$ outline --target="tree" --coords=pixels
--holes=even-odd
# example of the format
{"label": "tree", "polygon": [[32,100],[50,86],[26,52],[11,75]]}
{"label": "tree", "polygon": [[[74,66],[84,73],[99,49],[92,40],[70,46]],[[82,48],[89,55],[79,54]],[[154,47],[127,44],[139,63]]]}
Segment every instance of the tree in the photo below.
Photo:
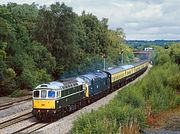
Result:
{"label": "tree", "polygon": [[180,64],[180,43],[175,43],[171,45],[169,49],[170,49],[170,55],[173,61],[174,61],[178,64]]}
{"label": "tree", "polygon": [[1,82],[0,80],[1,91],[3,95],[10,94],[13,90],[20,89],[31,89],[38,84],[46,80],[42,76],[48,80],[52,79],[50,75],[52,73],[55,66],[55,59],[42,44],[36,42],[32,40],[35,23],[37,17],[38,9],[34,4],[30,5],[25,4],[21,5],[14,3],[10,3],[6,6],[0,6],[0,64],[0,74]]}
{"label": "tree", "polygon": [[70,70],[71,66],[70,65],[74,63],[78,54],[78,47],[75,41],[76,37],[77,29],[75,23],[77,20],[77,16],[73,11],[72,13],[72,8],[68,7],[63,3],[61,4],[57,2],[57,3],[51,5],[50,8],[45,7],[41,8],[39,13],[37,25],[36,35],[36,39],[47,47],[47,48],[52,54],[52,55],[56,57],[56,60],[57,64],[55,73],[59,73],[57,68],[63,68],[63,70]]}
{"label": "tree", "polygon": [[124,50],[124,57],[126,62],[129,62],[132,57],[131,50],[126,46],[124,41],[125,37],[122,29],[117,29],[116,31],[108,30],[108,19],[104,18],[100,20],[93,14],[83,12],[80,16],[73,12],[72,8],[67,6],[63,2],[62,4],[58,3],[52,4],[48,7],[46,6],[38,7],[34,3],[30,5],[26,4],[22,4],[10,3],[6,5],[0,6],[0,78],[2,79],[0,85],[7,93],[13,92],[8,89],[28,89],[30,90],[39,83],[44,82],[51,81],[53,75],[53,79],[58,79],[62,74],[66,74],[66,76],[70,76],[69,74],[79,75],[88,71],[94,71],[102,69],[103,63],[102,55],[106,55],[106,60],[112,65],[117,65],[120,58],[119,51]]}

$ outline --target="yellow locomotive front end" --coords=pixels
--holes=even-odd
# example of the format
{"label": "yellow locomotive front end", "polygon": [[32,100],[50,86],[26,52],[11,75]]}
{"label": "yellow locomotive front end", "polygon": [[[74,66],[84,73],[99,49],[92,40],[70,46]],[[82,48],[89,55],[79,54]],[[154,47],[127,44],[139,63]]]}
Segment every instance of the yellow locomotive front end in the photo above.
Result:
{"label": "yellow locomotive front end", "polygon": [[32,109],[33,107],[32,113],[34,116],[41,120],[47,120],[47,117],[53,117],[53,116],[56,112],[56,98],[57,92],[51,89],[45,88],[40,88],[33,91],[33,98]]}
{"label": "yellow locomotive front end", "polygon": [[55,109],[55,100],[33,100],[33,109]]}

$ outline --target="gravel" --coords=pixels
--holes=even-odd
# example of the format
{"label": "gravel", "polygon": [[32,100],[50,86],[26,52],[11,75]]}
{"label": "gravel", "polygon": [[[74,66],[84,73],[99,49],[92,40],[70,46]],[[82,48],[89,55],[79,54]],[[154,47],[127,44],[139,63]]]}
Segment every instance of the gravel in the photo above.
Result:
{"label": "gravel", "polygon": [[12,119],[23,115],[31,112],[33,110],[29,109],[24,111],[18,112],[15,114],[13,114],[9,116],[2,118],[0,118],[1,120],[0,119],[0,124],[4,122]]}
{"label": "gravel", "polygon": [[0,105],[4,104],[5,103],[18,100],[18,98],[6,97],[0,97]]}
{"label": "gravel", "polygon": [[16,105],[3,110],[0,110],[0,119],[6,117],[7,117],[14,114],[19,113],[19,112],[27,110],[32,108],[32,100],[27,100],[29,101],[23,101],[16,104]]}

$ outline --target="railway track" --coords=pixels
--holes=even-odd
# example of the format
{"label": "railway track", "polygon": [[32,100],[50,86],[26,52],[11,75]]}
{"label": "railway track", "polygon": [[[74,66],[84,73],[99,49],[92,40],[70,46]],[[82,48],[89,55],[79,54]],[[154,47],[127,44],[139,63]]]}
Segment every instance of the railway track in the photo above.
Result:
{"label": "railway track", "polygon": [[[35,119],[31,112],[31,109],[30,109],[23,112],[12,115],[9,117],[7,117],[1,118],[0,123],[0,133],[31,133],[46,126],[51,123],[41,123],[36,120]],[[32,96],[27,96],[22,98],[21,98],[17,100],[9,102],[4,104],[0,104],[0,112],[1,110],[5,110],[7,109],[17,105],[21,105],[21,102],[29,100],[33,99],[32,98]],[[19,124],[23,124],[23,122],[27,122],[23,125],[19,125]],[[14,129],[10,129],[13,128],[14,126]]]}
{"label": "railway track", "polygon": [[[35,119],[31,112],[31,110],[28,110],[20,114],[13,116],[9,118],[5,118],[1,120],[0,121],[0,133],[14,133],[12,134],[21,133],[31,133],[44,127],[50,124],[51,123],[42,123],[36,120]],[[27,122],[23,125],[19,125],[19,124],[23,124],[23,122]],[[11,129],[9,132],[9,128],[13,128],[14,126],[14,129]]]}
{"label": "railway track", "polygon": [[0,111],[11,107],[17,105],[21,102],[29,100],[33,99],[32,98],[32,96],[27,96],[27,97],[19,99],[20,100],[13,101],[3,104],[0,105]]}
{"label": "railway track", "polygon": [[51,123],[44,123],[36,122],[32,124],[21,129],[17,131],[13,132],[13,134],[22,133],[31,133],[36,131],[50,124]]}
{"label": "railway track", "polygon": [[25,120],[26,120],[33,117],[32,113],[31,112],[27,112],[29,113],[26,113],[22,115],[9,119],[4,121],[0,123],[0,129],[3,129],[4,128],[12,125],[22,121]]}

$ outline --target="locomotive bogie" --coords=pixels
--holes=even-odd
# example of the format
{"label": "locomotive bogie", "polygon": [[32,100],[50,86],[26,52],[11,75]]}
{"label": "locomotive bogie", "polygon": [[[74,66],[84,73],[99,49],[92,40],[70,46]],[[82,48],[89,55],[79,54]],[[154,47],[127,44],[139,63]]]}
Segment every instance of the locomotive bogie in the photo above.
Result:
{"label": "locomotive bogie", "polygon": [[54,109],[33,109],[32,112],[32,114],[36,117],[41,120],[44,118],[42,117],[48,117],[46,118],[50,117],[54,117],[56,115],[57,111]]}

